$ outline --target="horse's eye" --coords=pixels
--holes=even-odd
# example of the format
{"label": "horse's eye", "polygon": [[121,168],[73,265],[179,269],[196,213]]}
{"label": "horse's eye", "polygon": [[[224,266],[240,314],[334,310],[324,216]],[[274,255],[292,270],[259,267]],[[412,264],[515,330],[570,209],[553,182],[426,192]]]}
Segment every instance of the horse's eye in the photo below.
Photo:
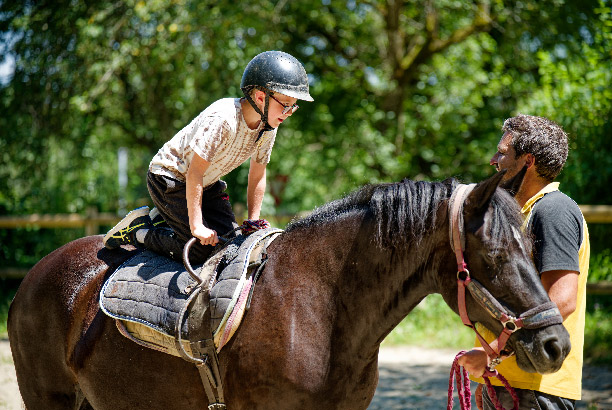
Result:
{"label": "horse's eye", "polygon": [[501,251],[496,251],[494,252],[490,252],[489,251],[488,256],[490,260],[494,265],[498,266],[505,263],[507,259],[507,255],[505,252]]}

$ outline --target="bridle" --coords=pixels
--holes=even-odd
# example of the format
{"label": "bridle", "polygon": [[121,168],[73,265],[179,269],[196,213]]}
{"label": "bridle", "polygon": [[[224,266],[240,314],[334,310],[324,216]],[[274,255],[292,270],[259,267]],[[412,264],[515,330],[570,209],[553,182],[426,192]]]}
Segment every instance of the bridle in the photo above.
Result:
{"label": "bridle", "polygon": [[[507,310],[475,279],[471,278],[463,253],[465,249],[465,229],[463,217],[463,205],[468,195],[474,188],[475,184],[465,185],[460,183],[452,194],[449,203],[449,214],[450,220],[449,233],[451,245],[456,257],[458,270],[457,274],[458,290],[458,308],[463,324],[474,330],[478,339],[488,355],[491,359],[491,364],[488,369],[491,373],[501,361],[501,354],[511,334],[522,328],[534,329],[562,323],[563,319],[556,305],[552,302],[548,302],[528,310],[517,317]],[[503,329],[497,339],[497,350],[493,349],[480,334],[468,317],[466,303],[466,288],[477,302],[494,318],[502,324]]]}

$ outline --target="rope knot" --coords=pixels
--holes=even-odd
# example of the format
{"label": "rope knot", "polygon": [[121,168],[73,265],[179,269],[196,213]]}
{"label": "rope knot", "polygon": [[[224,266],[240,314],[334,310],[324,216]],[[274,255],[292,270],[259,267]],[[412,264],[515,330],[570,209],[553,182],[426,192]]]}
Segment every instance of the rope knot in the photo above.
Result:
{"label": "rope knot", "polygon": [[264,219],[252,220],[246,219],[243,223],[240,228],[243,234],[243,235],[247,236],[258,230],[269,228],[271,227],[270,223]]}

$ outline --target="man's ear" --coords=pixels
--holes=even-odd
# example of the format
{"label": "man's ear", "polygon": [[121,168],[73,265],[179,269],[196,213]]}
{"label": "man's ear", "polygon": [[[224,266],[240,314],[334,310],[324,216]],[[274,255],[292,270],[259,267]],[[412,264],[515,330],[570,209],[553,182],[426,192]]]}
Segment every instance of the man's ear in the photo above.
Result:
{"label": "man's ear", "polygon": [[504,189],[509,192],[513,197],[518,193],[523,181],[526,174],[528,167],[526,163],[523,168],[513,177],[504,183],[500,184],[500,187]]}
{"label": "man's ear", "polygon": [[525,155],[525,166],[528,168],[535,165],[535,157],[533,154],[527,153],[523,155]]}

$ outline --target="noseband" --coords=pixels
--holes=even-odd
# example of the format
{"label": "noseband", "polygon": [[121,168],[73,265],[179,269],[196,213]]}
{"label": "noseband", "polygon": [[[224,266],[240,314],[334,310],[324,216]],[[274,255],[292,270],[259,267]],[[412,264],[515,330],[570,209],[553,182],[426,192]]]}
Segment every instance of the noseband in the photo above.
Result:
{"label": "noseband", "polygon": [[[534,329],[562,323],[563,319],[556,305],[552,302],[548,302],[527,311],[516,317],[502,306],[476,279],[471,278],[463,253],[465,249],[465,229],[463,217],[463,203],[476,184],[465,185],[461,183],[452,194],[449,203],[450,224],[449,231],[451,245],[456,257],[458,269],[457,275],[458,289],[458,305],[460,316],[464,325],[472,328],[487,354],[492,360],[489,370],[493,371],[494,367],[501,362],[501,353],[510,335],[521,328]],[[466,288],[477,302],[494,318],[502,324],[503,330],[497,339],[499,347],[495,351],[485,340],[476,329],[467,314],[465,290]]]}

